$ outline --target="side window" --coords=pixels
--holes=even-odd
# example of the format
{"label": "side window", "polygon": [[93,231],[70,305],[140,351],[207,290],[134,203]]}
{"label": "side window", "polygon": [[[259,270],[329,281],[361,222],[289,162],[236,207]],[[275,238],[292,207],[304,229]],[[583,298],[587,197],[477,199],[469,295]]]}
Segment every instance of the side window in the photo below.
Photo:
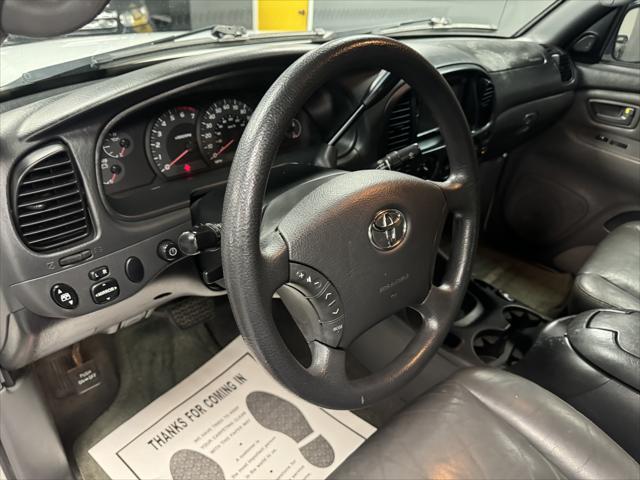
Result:
{"label": "side window", "polygon": [[640,63],[640,8],[636,7],[629,10],[626,14],[617,33],[615,40],[615,44],[613,52],[613,57],[617,60],[630,63]]}

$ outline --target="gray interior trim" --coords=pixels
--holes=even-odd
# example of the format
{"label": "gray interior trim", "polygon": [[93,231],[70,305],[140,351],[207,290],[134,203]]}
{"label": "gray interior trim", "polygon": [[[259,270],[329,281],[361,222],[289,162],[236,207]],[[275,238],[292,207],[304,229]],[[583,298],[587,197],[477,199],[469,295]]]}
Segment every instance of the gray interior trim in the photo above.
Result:
{"label": "gray interior trim", "polygon": [[0,390],[0,437],[2,445],[7,455],[11,468],[17,479],[49,480],[53,478],[64,480],[73,478],[64,450],[60,442],[54,422],[49,413],[48,408],[33,375],[29,373],[21,377],[13,387]]}

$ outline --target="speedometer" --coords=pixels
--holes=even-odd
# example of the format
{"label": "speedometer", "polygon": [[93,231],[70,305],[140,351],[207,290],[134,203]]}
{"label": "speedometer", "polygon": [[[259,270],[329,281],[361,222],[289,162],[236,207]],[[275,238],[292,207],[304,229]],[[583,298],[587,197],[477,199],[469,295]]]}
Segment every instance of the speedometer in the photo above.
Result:
{"label": "speedometer", "polygon": [[198,126],[198,136],[202,152],[206,160],[213,166],[225,165],[231,162],[239,140],[248,122],[253,110],[246,104],[236,99],[223,99],[215,102],[202,114]]}
{"label": "speedometer", "polygon": [[189,106],[180,106],[169,110],[159,116],[151,126],[149,132],[149,149],[152,160],[163,175],[169,178],[192,173],[207,168],[198,148],[196,138],[197,109]]}

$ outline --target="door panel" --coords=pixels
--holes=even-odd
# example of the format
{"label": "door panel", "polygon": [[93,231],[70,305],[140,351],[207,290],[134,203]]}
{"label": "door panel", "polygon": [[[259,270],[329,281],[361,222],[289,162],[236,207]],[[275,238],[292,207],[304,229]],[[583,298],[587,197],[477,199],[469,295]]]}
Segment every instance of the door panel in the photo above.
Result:
{"label": "door panel", "polygon": [[[502,220],[506,226],[506,238],[523,246],[528,255],[564,271],[576,272],[597,244],[606,236],[608,229],[624,221],[640,218],[640,81],[640,72],[636,67],[602,64],[578,65],[578,85],[573,105],[558,123],[535,139],[515,150],[510,157],[502,203]],[[631,116],[629,126],[617,125],[609,118],[625,112]],[[594,101],[599,106],[605,104],[624,107],[605,110],[606,116],[597,115],[594,109]]]}

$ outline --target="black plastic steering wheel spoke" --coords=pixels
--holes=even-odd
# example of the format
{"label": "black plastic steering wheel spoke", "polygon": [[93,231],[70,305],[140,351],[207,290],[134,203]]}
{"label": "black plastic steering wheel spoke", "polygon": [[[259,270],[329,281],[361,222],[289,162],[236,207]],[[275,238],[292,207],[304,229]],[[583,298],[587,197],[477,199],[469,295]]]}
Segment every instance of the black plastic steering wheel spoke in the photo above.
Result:
{"label": "black plastic steering wheel spoke", "polygon": [[311,356],[311,364],[307,370],[314,377],[327,381],[342,384],[347,384],[348,380],[346,372],[346,353],[344,350],[330,347],[320,342],[310,342]]}
{"label": "black plastic steering wheel spoke", "polygon": [[283,238],[276,230],[260,238],[261,267],[260,270],[265,294],[272,298],[274,293],[289,281],[289,254],[287,245]]}
{"label": "black plastic steering wheel spoke", "polygon": [[452,213],[460,212],[469,207],[468,206],[469,190],[468,180],[461,176],[457,176],[452,174],[446,181],[442,182],[428,181],[430,183],[437,186],[443,194],[446,202],[448,211]]}

